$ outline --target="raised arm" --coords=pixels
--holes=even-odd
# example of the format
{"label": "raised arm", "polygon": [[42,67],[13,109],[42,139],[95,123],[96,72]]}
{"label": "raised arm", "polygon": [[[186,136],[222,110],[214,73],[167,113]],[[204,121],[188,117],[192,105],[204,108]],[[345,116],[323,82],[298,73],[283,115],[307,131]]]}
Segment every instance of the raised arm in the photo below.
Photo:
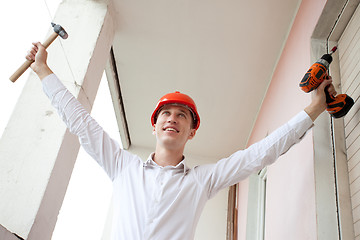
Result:
{"label": "raised arm", "polygon": [[328,92],[333,95],[336,95],[331,78],[322,83],[316,90],[311,103],[302,111],[285,124],[277,129],[264,139],[252,145],[246,149],[238,151],[230,156],[219,161],[215,164],[210,164],[196,167],[194,171],[199,183],[202,183],[207,191],[209,197],[214,196],[219,190],[232,185],[246,178],[254,172],[259,170],[266,166],[275,162],[280,156],[288,151],[294,144],[298,143],[312,126],[315,120],[326,108],[326,98],[324,90],[329,84]]}
{"label": "raised arm", "polygon": [[107,173],[112,181],[125,165],[129,164],[129,160],[132,159],[132,155],[129,153],[120,149],[120,145],[107,134],[103,129],[90,115],[81,104],[68,90],[56,76],[48,66],[46,62],[47,58],[47,53],[44,47],[39,43],[34,43],[33,47],[26,57],[29,60],[36,61],[30,66],[42,81],[43,89],[45,93],[49,98],[52,104],[70,131],[72,133],[78,136],[81,144],[85,151],[92,156]]}

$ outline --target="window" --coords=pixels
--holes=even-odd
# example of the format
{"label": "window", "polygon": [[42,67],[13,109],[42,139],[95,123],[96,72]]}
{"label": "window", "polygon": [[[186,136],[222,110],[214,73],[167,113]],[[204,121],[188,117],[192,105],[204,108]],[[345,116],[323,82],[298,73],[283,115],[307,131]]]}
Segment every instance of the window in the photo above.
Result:
{"label": "window", "polygon": [[[108,214],[110,206],[112,193],[112,185],[110,180],[106,174],[100,166],[80,147],[79,153],[73,171],[69,184],[53,235],[52,240],[61,240],[65,239],[72,240],[79,239],[96,240],[101,239]],[[91,114],[108,133],[111,137],[121,143],[115,115],[105,74],[103,74]]]}
{"label": "window", "polygon": [[257,215],[258,213],[257,222],[257,238],[258,240],[262,240],[264,239],[265,229],[265,220],[266,200],[266,193],[267,173],[267,168],[263,168],[258,174],[258,206]]}
{"label": "window", "polygon": [[265,224],[266,202],[266,196],[267,174],[267,168],[264,168],[256,174],[250,176],[249,186],[248,209],[247,224],[246,235],[246,239],[253,240],[261,240],[265,239]]}

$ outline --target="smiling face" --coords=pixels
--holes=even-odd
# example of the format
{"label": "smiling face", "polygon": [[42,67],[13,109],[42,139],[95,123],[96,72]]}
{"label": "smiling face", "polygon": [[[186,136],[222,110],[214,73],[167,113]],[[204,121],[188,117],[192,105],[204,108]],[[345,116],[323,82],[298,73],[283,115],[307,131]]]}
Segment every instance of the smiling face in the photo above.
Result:
{"label": "smiling face", "polygon": [[196,130],[192,128],[193,122],[193,118],[191,112],[186,107],[179,105],[169,105],[162,107],[158,114],[156,122],[153,129],[153,134],[156,135],[157,141],[157,147],[163,147],[169,150],[184,150],[186,142],[191,139],[195,136]]}

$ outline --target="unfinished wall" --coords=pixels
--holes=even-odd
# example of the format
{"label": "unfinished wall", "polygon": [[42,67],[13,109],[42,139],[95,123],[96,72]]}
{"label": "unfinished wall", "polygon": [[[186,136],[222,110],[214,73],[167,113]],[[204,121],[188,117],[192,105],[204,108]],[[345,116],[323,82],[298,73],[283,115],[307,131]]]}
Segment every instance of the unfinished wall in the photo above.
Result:
{"label": "unfinished wall", "polygon": [[[267,169],[267,179],[266,220],[265,240],[297,239],[317,239],[316,221],[315,190],[312,133],[310,131],[299,145],[295,146],[274,164]],[[310,39],[314,28],[325,4],[325,0],[318,1],[304,0],[300,6],[292,28],[268,90],[248,144],[250,145],[261,139],[274,130],[308,105],[311,100],[311,96],[302,92],[297,86],[310,65]],[[239,196],[239,239],[246,239],[246,223],[247,211],[247,196],[248,179],[239,184],[241,194]]]}

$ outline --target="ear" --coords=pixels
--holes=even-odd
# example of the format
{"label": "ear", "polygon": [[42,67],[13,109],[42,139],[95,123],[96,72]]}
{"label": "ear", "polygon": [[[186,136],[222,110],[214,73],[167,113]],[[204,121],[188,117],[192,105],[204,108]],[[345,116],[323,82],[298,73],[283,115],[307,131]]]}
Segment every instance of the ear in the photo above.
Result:
{"label": "ear", "polygon": [[155,135],[156,135],[155,126],[154,124],[153,127],[152,134]]}
{"label": "ear", "polygon": [[189,140],[193,139],[196,134],[196,129],[191,129],[189,136],[188,140],[189,138]]}

